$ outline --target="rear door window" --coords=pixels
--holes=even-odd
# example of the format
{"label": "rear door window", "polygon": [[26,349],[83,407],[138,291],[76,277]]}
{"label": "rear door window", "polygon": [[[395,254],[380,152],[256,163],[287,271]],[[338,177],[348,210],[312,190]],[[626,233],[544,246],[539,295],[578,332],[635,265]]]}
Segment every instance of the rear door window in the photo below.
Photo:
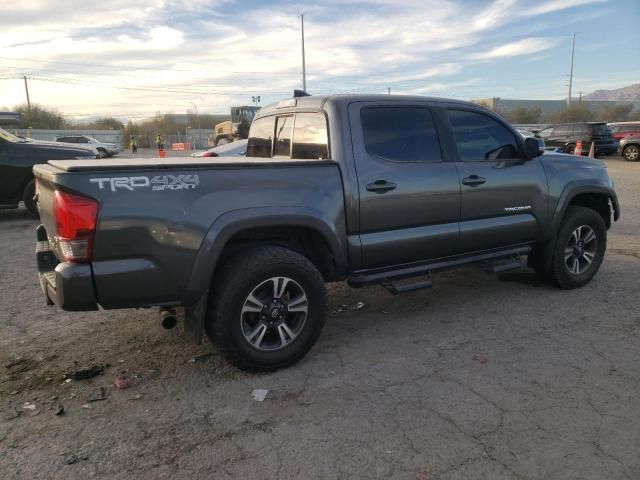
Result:
{"label": "rear door window", "polygon": [[293,118],[292,114],[287,116],[283,116],[277,117],[276,124],[275,142],[274,151],[274,157],[283,157],[290,158],[291,150],[291,144],[293,124]]}
{"label": "rear door window", "polygon": [[460,161],[467,162],[503,159],[520,158],[518,144],[514,134],[502,124],[490,116],[474,111],[452,109],[447,112],[454,135]]}
{"label": "rear door window", "polygon": [[361,119],[366,151],[371,155],[377,156],[391,161],[408,162],[440,162],[442,158],[439,140],[430,110],[424,107],[373,107],[361,109]]}
{"label": "rear door window", "polygon": [[293,142],[291,158],[296,159],[325,159],[329,158],[327,129],[326,120],[323,114],[319,113],[297,113],[295,119],[293,138]]}
{"label": "rear door window", "polygon": [[270,116],[257,119],[252,124],[249,135],[246,156],[249,157],[271,157],[275,123],[275,116]]}

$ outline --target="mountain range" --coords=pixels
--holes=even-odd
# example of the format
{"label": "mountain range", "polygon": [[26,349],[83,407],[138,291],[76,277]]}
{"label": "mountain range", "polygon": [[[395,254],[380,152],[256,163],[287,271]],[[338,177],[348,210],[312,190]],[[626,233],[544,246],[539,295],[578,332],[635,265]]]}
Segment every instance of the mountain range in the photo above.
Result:
{"label": "mountain range", "polygon": [[640,101],[640,83],[636,83],[622,88],[607,90],[597,90],[582,97],[585,100],[601,101],[605,100],[610,101],[628,101],[633,102]]}

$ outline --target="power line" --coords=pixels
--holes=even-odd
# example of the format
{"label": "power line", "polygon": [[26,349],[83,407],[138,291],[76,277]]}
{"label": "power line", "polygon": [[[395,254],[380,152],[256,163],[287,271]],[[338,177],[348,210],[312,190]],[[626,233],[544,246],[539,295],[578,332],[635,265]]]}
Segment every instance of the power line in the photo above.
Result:
{"label": "power line", "polygon": [[[33,63],[49,64],[51,63],[65,65],[70,65],[96,68],[106,68],[110,69],[117,68],[124,68],[134,70],[150,70],[154,71],[199,73],[204,73],[202,67],[195,69],[172,68],[168,69],[160,69],[157,67],[153,66],[117,65],[71,62],[56,61],[47,59],[25,59],[21,58],[0,56],[0,59],[5,60]],[[291,76],[295,73],[260,71],[237,71],[225,70],[216,68],[216,72],[220,72],[236,74],[259,74]]]}
{"label": "power line", "polygon": [[160,86],[142,85],[138,86],[130,85],[117,85],[86,80],[80,80],[69,78],[50,77],[38,75],[28,75],[28,78],[34,80],[54,83],[93,86],[117,89],[121,90],[146,91],[160,93],[168,93],[192,95],[196,94],[205,95],[241,95],[253,93],[257,93],[279,95],[286,95],[290,93],[282,91],[278,92],[266,92],[263,90],[254,91],[250,90],[234,91],[228,90],[210,90],[198,89],[193,85],[176,85]]}

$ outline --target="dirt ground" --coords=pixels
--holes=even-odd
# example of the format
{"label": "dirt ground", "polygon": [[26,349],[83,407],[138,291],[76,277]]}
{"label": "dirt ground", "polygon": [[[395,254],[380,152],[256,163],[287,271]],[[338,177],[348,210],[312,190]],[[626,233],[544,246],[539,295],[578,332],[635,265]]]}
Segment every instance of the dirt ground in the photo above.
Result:
{"label": "dirt ground", "polygon": [[[378,287],[352,291],[343,284],[330,285],[330,316],[320,341],[298,366],[271,374],[249,375],[225,363],[208,341],[199,347],[188,344],[180,329],[161,330],[156,309],[69,313],[45,307],[36,279],[34,255],[36,223],[23,211],[0,211],[0,477],[10,479],[65,479],[95,477],[114,479],[250,478],[546,479],[639,479],[640,471],[640,165],[608,157],[606,162],[622,203],[623,217],[610,232],[608,253],[600,273],[586,288],[564,292],[542,284],[529,269],[495,276],[473,268],[436,275],[434,288],[394,298]],[[104,372],[90,379],[64,381],[63,374],[92,366],[105,366]],[[115,378],[127,377],[131,388],[115,389]],[[254,389],[269,390],[263,402],[252,399]],[[362,301],[363,309],[342,309]]]}

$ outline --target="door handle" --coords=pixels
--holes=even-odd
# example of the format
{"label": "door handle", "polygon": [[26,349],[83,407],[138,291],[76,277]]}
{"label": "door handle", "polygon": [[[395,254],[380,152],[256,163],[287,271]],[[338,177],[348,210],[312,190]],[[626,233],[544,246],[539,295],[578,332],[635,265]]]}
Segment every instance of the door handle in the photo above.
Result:
{"label": "door handle", "polygon": [[465,178],[461,181],[462,184],[470,186],[477,186],[485,183],[486,179],[475,174]]}
{"label": "door handle", "polygon": [[397,186],[395,183],[389,182],[385,180],[378,180],[374,182],[367,185],[366,188],[368,191],[378,193],[380,194],[385,193],[388,191],[394,190]]}

